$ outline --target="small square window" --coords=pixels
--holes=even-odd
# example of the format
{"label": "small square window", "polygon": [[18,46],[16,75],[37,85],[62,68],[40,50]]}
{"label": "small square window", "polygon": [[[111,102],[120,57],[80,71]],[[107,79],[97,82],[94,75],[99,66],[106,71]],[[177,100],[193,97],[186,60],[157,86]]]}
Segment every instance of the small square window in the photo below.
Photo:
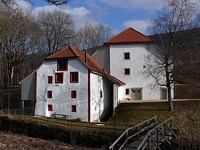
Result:
{"label": "small square window", "polygon": [[76,105],[72,105],[72,112],[76,112]]}
{"label": "small square window", "polygon": [[48,76],[48,84],[52,84],[52,80],[53,80],[52,76]]}
{"label": "small square window", "polygon": [[63,83],[63,73],[56,73],[55,76],[55,83]]}
{"label": "small square window", "polygon": [[70,72],[70,83],[78,83],[78,72]]}
{"label": "small square window", "polygon": [[130,68],[125,68],[124,71],[125,71],[125,75],[130,75]]}
{"label": "small square window", "polygon": [[52,91],[47,91],[47,98],[52,98]]}
{"label": "small square window", "polygon": [[102,89],[100,92],[100,98],[104,97],[103,96]]}
{"label": "small square window", "polygon": [[53,111],[53,107],[50,103],[48,106],[48,111]]}
{"label": "small square window", "polygon": [[130,59],[130,54],[131,53],[128,52],[124,53],[124,59]]}
{"label": "small square window", "polygon": [[127,89],[125,91],[127,96],[128,94],[129,96],[129,89]]}
{"label": "small square window", "polygon": [[76,90],[72,90],[71,93],[71,98],[76,98],[77,97]]}
{"label": "small square window", "polygon": [[67,71],[67,66],[68,62],[67,59],[63,59],[65,60],[57,60],[57,70],[60,71]]}

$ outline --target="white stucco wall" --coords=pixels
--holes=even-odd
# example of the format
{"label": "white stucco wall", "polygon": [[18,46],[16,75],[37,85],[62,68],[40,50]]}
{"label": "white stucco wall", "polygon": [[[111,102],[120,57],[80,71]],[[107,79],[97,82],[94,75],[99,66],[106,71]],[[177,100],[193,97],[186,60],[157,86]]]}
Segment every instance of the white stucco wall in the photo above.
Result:
{"label": "white stucco wall", "polygon": [[[110,86],[112,86],[109,80],[106,79],[106,78],[96,74],[91,73],[90,75],[91,81],[91,115],[91,121],[99,120],[107,111],[106,109],[109,109],[112,103],[111,100],[112,102],[111,96],[112,92]],[[100,98],[100,92],[102,89],[102,98]]]}
{"label": "white stucco wall", "polygon": [[[78,59],[74,59],[72,60],[68,60],[68,71],[57,71],[57,61],[45,61],[38,70],[37,73],[37,85],[36,94],[37,92],[36,101],[35,114],[38,115],[46,116],[50,116],[52,113],[63,114],[69,115],[71,119],[79,118],[83,121],[88,121],[88,70]],[[74,72],[72,71],[78,71],[79,73],[79,82],[77,83],[70,83],[70,72]],[[63,83],[61,84],[55,84],[55,73],[57,73],[58,72],[63,72]],[[76,90],[77,96],[77,98],[71,98],[71,90]],[[52,76],[53,78],[53,82],[52,84],[48,84],[48,76]],[[48,90],[52,91],[52,98],[47,98],[47,92]],[[52,104],[53,108],[53,111],[48,111],[48,104]],[[76,105],[76,112],[72,112],[72,105]]]}
{"label": "white stucco wall", "polygon": [[[155,87],[155,80],[151,77],[147,77],[147,74],[144,74],[146,67],[145,69],[146,62],[146,58],[150,53],[151,49],[147,49],[149,48],[143,44],[135,44],[133,45],[111,45],[110,48],[110,57],[111,55],[110,62],[110,71],[111,75],[115,76],[126,84],[125,86],[122,86],[118,88],[118,97],[120,100],[124,100],[126,98],[131,98],[132,91],[130,89],[129,91],[129,95],[125,95],[125,89],[127,88],[131,89],[133,88],[137,88],[142,89],[142,99],[146,100],[151,99],[159,99],[161,98],[160,91],[160,87]],[[125,58],[124,60],[124,53],[129,51],[130,55],[130,59],[126,60]],[[126,68],[130,68],[130,75],[125,75],[124,70]]]}
{"label": "white stucco wall", "polygon": [[113,103],[114,101],[113,106],[114,110],[116,108],[118,104],[118,99],[119,101],[118,96],[118,88],[120,87],[115,84],[113,84]]}

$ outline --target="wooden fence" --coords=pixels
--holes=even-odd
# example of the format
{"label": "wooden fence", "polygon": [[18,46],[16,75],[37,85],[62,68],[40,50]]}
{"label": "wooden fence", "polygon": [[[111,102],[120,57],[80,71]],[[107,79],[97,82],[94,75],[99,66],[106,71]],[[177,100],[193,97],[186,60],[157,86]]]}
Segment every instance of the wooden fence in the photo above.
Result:
{"label": "wooden fence", "polygon": [[[35,116],[17,115],[12,115],[13,118],[17,117],[16,118],[19,120],[23,120],[27,121],[40,123],[48,125],[54,125],[70,129],[73,129],[71,128],[78,130],[90,132],[93,131],[101,131],[112,132],[120,134],[125,130],[128,128],[132,127],[134,125],[126,124],[117,124],[98,122],[93,122],[87,123],[89,122],[84,122],[76,120],[69,120],[64,118],[56,119],[51,117],[39,116]],[[9,115],[3,113],[0,115],[7,116]]]}

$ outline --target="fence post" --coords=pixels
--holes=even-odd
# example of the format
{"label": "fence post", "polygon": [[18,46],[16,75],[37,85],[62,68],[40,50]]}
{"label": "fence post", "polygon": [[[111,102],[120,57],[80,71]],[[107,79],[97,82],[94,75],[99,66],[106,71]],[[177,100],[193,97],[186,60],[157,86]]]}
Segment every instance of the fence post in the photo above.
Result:
{"label": "fence post", "polygon": [[[137,128],[137,132],[139,132],[140,129],[138,124]],[[138,133],[137,138],[139,138],[139,134]]]}
{"label": "fence post", "polygon": [[170,129],[172,129],[172,124],[173,126],[172,122],[172,118],[170,121]]}
{"label": "fence post", "polygon": [[149,150],[151,146],[150,145],[150,138],[148,134],[148,148],[147,149]]}
{"label": "fence post", "polygon": [[157,143],[159,140],[159,135],[158,131],[159,133],[158,129],[158,127],[156,130],[157,134],[156,132],[157,136]]}

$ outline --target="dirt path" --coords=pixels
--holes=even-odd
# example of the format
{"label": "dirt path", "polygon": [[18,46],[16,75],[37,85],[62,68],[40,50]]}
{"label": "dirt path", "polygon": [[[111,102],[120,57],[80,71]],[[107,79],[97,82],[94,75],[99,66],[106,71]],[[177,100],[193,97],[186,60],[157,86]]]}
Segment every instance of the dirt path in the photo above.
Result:
{"label": "dirt path", "polygon": [[18,135],[9,133],[6,133],[0,132],[0,150],[92,150],[91,148],[87,148],[83,147],[74,146],[56,141],[48,141],[36,138],[27,137],[22,135]]}

